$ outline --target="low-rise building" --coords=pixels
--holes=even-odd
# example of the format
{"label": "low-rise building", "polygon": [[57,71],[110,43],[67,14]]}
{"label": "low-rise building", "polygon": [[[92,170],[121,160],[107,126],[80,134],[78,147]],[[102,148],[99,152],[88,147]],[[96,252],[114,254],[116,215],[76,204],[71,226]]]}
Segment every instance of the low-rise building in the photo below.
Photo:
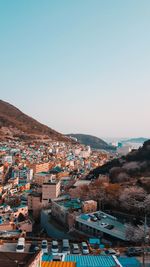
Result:
{"label": "low-rise building", "polygon": [[12,243],[4,242],[0,244],[0,266],[5,267],[14,267],[18,266],[25,267],[41,267],[42,258],[42,254],[41,250],[36,251],[38,252],[33,253],[29,253],[29,251],[31,244],[25,244],[25,251],[23,252],[16,252],[16,249],[17,243]]}
{"label": "low-rise building", "polygon": [[87,200],[89,201],[84,201],[82,205],[82,212],[85,213],[89,213],[97,211],[97,202],[93,200]]}
{"label": "low-rise building", "polygon": [[67,227],[70,228],[74,225],[75,216],[77,213],[81,213],[82,207],[82,201],[78,199],[68,199],[64,200],[52,201],[52,205],[51,210],[52,215],[55,219],[63,224]]}
{"label": "low-rise building", "polygon": [[26,220],[18,223],[17,226],[19,229],[20,230],[23,232],[30,233],[32,233],[33,228],[33,224],[31,220],[29,219]]}

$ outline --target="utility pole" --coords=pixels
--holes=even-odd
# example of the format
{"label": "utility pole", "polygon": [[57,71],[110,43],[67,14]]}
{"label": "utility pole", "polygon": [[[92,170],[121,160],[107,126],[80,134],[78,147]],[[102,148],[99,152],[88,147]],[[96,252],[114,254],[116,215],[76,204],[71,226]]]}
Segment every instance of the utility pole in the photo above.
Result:
{"label": "utility pole", "polygon": [[144,228],[144,232],[143,245],[143,267],[145,267],[145,248],[146,244],[147,230],[147,217],[145,212]]}

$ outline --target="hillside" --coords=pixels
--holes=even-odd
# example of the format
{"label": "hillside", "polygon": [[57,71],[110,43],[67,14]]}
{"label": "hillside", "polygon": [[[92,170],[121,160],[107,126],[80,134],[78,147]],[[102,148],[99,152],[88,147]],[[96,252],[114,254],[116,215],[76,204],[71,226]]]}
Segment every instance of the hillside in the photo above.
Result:
{"label": "hillside", "polygon": [[90,172],[89,176],[92,177],[98,177],[100,173],[101,174],[109,174],[110,180],[111,182],[116,183],[120,183],[129,182],[134,178],[138,180],[139,182],[138,178],[139,179],[141,184],[144,180],[145,186],[150,187],[150,139],[143,144],[144,145],[137,150],[135,150],[131,151],[127,156],[124,156],[118,159],[115,159],[111,161],[100,167],[98,167]]}
{"label": "hillside", "polygon": [[68,134],[68,136],[72,137],[77,139],[78,142],[87,146],[89,146],[94,149],[101,149],[108,150],[112,150],[115,148],[113,147],[108,145],[106,142],[99,138],[91,135],[81,134]]}
{"label": "hillside", "polygon": [[10,139],[15,140],[13,139],[20,140],[30,140],[47,139],[61,141],[70,141],[69,138],[68,138],[52,129],[40,123],[39,122],[20,111],[19,109],[12,105],[4,101],[0,100],[0,140],[6,140]]}

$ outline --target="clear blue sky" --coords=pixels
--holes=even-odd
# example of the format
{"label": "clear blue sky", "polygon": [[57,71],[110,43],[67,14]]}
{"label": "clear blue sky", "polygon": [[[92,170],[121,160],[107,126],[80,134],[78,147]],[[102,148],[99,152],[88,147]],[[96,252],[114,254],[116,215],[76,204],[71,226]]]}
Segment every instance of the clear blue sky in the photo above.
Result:
{"label": "clear blue sky", "polygon": [[144,0],[44,0],[0,0],[0,86],[1,98],[19,107],[22,111],[57,130],[64,133],[76,132],[93,134],[101,137],[126,136],[150,136],[150,125],[149,121],[150,109],[150,0]]}

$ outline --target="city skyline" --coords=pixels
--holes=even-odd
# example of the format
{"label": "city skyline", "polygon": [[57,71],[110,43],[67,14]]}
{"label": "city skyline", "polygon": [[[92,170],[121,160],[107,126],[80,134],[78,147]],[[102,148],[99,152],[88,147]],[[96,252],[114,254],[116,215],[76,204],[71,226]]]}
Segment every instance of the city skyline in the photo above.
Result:
{"label": "city skyline", "polygon": [[148,123],[149,115],[150,81],[149,77],[150,63],[149,49],[150,45],[150,38],[148,34],[150,24],[149,11],[150,5],[149,1],[104,1],[59,1],[32,1],[20,2],[16,0],[11,1],[0,2],[0,29],[1,33],[0,52],[0,77],[1,99],[14,105],[27,114],[56,130],[63,133],[84,133],[102,137],[149,137],[150,127]]}

